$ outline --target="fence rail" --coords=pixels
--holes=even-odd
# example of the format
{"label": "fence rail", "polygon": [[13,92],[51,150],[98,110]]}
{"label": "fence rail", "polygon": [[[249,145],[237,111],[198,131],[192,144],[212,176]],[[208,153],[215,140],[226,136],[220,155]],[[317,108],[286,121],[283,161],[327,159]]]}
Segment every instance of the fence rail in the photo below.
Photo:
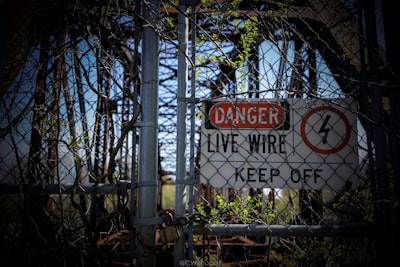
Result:
{"label": "fence rail", "polygon": [[5,184],[0,184],[0,193],[5,194],[21,194],[19,193],[34,195],[64,194],[68,195],[75,194],[100,194],[104,195],[121,194],[127,194],[131,187],[131,182],[120,182],[117,184],[80,184],[76,185],[68,184],[41,184],[43,185],[33,184],[18,185],[12,184],[13,185]]}

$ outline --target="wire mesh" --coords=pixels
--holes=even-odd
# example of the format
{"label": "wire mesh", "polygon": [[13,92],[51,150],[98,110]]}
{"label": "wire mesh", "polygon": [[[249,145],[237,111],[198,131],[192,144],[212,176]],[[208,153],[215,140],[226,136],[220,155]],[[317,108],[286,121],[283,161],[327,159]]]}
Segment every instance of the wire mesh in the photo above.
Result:
{"label": "wire mesh", "polygon": [[[25,34],[21,40],[15,31],[6,45],[10,51],[1,92],[0,125],[1,241],[2,264],[8,266],[34,262],[44,266],[62,263],[67,266],[136,265],[135,244],[143,239],[135,232],[138,178],[137,164],[141,159],[138,150],[142,102],[140,98],[142,62],[141,34],[143,27],[152,27],[160,36],[159,55],[158,195],[157,204],[159,217],[152,221],[157,239],[152,250],[159,264],[171,262],[175,237],[164,242],[159,238],[178,225],[194,232],[186,242],[186,249],[193,255],[179,262],[180,266],[348,266],[371,263],[375,257],[374,239],[365,226],[375,222],[375,185],[366,171],[373,163],[374,145],[368,137],[371,117],[365,104],[368,84],[363,75],[364,29],[359,27],[357,13],[363,7],[345,5],[340,1],[206,1],[188,3],[189,28],[197,37],[190,40],[187,60],[190,71],[188,93],[195,97],[184,99],[188,102],[187,152],[192,151],[187,158],[188,182],[175,181],[176,157],[177,61],[177,15],[180,11],[174,1],[161,2],[161,17],[155,25],[148,25],[141,16],[141,8],[147,1],[76,1],[52,6],[39,2],[31,11],[34,34]],[[184,218],[173,218],[176,183],[184,183],[188,189],[187,200],[195,209],[188,209]],[[382,112],[387,112],[388,106],[383,102]]]}

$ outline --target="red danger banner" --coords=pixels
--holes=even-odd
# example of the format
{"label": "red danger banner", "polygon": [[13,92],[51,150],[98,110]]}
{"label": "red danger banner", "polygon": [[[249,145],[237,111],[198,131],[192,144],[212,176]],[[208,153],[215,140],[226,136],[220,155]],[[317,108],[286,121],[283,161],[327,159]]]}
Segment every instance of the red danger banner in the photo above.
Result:
{"label": "red danger banner", "polygon": [[281,105],[277,103],[273,103],[241,102],[237,103],[231,102],[218,102],[211,107],[208,114],[209,121],[216,129],[228,129],[232,128],[243,129],[276,129],[282,127],[285,121],[285,111]]}

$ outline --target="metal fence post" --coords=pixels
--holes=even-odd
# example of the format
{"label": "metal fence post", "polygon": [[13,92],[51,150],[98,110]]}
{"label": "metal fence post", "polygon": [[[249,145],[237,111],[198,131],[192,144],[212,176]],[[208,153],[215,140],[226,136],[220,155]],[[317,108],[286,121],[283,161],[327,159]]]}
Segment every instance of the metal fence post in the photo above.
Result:
{"label": "metal fence post", "polygon": [[371,168],[371,174],[376,180],[377,192],[377,213],[376,224],[378,228],[377,241],[377,261],[385,259],[390,262],[394,262],[394,252],[392,247],[393,241],[390,209],[390,205],[388,199],[390,199],[389,184],[388,179],[389,175],[387,165],[387,148],[388,144],[386,138],[384,130],[383,106],[382,102],[383,96],[382,87],[379,83],[380,79],[380,66],[384,65],[377,51],[379,46],[378,41],[378,36],[375,11],[376,7],[375,1],[371,0],[366,1],[366,7],[365,11],[368,61],[368,66],[371,73],[371,81],[375,81],[370,85],[371,103],[371,118],[373,122],[372,129],[372,135],[374,146],[375,159],[374,164]]}
{"label": "metal fence post", "polygon": [[158,147],[158,59],[158,55],[159,39],[154,27],[158,23],[157,18],[159,15],[159,0],[149,0],[144,7],[143,14],[145,24],[143,27],[143,47],[145,47],[142,52],[142,78],[141,97],[142,109],[140,127],[139,165],[138,200],[138,210],[136,224],[138,236],[137,237],[137,254],[138,266],[155,266],[156,260],[154,253],[155,243],[155,229],[157,210],[157,171],[158,155],[157,151]]}
{"label": "metal fence post", "polygon": [[[177,106],[177,148],[176,171],[176,189],[175,212],[175,218],[182,218],[185,213],[185,185],[184,181],[186,177],[186,158],[185,154],[186,150],[186,113],[187,106],[186,102],[188,71],[186,57],[188,48],[188,26],[187,28],[188,21],[186,14],[187,6],[180,1],[179,5],[178,24],[178,40],[179,44],[178,55],[178,77]],[[185,259],[184,249],[185,245],[185,238],[183,232],[183,226],[177,226],[180,233],[180,238],[175,241],[174,254],[174,266],[180,266],[181,261]]]}

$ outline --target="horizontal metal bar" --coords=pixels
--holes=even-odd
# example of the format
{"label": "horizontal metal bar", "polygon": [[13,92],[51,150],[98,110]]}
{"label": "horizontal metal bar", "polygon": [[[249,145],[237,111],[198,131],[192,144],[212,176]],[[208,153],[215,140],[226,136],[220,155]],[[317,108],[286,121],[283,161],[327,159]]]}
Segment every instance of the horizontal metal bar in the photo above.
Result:
{"label": "horizontal metal bar", "polygon": [[82,184],[78,185],[68,184],[32,184],[18,185],[0,184],[0,194],[13,194],[26,193],[39,195],[52,194],[92,194],[116,194],[120,193],[124,194],[131,189],[131,182],[122,182],[115,184]]}
{"label": "horizontal metal bar", "polygon": [[308,236],[327,237],[339,236],[346,237],[362,237],[373,236],[372,226],[365,224],[332,225],[274,225],[252,224],[218,224],[200,225],[193,225],[193,233],[197,235],[235,236],[239,235],[248,236],[293,236],[304,237]]}
{"label": "horizontal metal bar", "polygon": [[198,180],[194,179],[186,179],[188,180],[182,179],[176,179],[175,182],[175,184],[193,185],[198,184],[199,182]]}

